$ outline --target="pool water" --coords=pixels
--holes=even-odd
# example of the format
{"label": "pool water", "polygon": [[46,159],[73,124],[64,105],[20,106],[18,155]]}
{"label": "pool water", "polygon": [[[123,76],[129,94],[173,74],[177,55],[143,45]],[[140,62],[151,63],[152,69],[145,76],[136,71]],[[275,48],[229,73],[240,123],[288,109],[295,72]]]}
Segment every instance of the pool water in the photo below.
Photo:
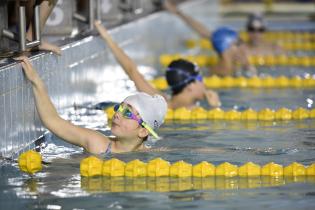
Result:
{"label": "pool water", "polygon": [[[0,199],[0,209],[133,209],[239,209],[251,206],[256,209],[315,209],[315,177],[285,178],[273,179],[269,177],[262,177],[250,179],[240,178],[224,178],[220,177],[199,179],[195,178],[140,178],[136,179],[99,177],[95,178],[81,178],[79,170],[80,160],[88,156],[81,148],[69,145],[51,134],[47,134],[43,145],[42,154],[45,162],[43,170],[32,177],[19,171],[16,162],[9,160],[1,160]],[[126,162],[136,159],[146,162],[159,156],[172,163],[181,160],[194,164],[204,160],[217,165],[223,162],[229,162],[239,166],[250,161],[263,165],[272,161],[285,166],[295,161],[307,165],[315,162],[315,120],[282,121],[274,122],[257,122],[229,121],[215,121],[177,122],[169,121],[161,128],[159,133],[163,138],[157,142],[149,142],[156,149],[152,152],[134,152],[126,154],[115,154],[102,158],[106,159],[115,157]],[[246,107],[257,109],[265,107],[277,108],[284,106],[289,108],[302,107],[307,107],[306,98],[314,98],[314,91],[307,89],[244,90],[240,89],[228,90],[223,89],[219,91],[225,104],[223,109]],[[77,124],[99,130],[109,136],[110,132],[105,114],[101,111],[83,107],[74,109],[70,108],[63,112],[63,117],[70,119]]]}
{"label": "pool water", "polygon": [[218,92],[224,105],[223,109],[228,109],[235,108],[241,110],[239,111],[249,108],[249,107],[253,109],[258,110],[265,108],[275,109],[276,110],[282,107],[285,107],[289,109],[295,109],[300,107],[312,109],[315,105],[314,104],[315,98],[314,89],[297,89],[293,88],[291,89],[288,88],[284,89],[278,88],[280,89],[248,89],[235,89],[234,90],[228,89],[218,90]]}

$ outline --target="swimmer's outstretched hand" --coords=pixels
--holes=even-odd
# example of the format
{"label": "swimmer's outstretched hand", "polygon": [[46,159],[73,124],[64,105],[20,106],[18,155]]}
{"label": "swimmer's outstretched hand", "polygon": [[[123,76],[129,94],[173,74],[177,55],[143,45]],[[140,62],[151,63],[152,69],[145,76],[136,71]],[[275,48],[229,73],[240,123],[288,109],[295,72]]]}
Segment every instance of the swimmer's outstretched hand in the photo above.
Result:
{"label": "swimmer's outstretched hand", "polygon": [[170,1],[169,0],[165,0],[164,3],[164,5],[165,9],[166,9],[170,12],[174,14],[178,14],[179,11],[175,4],[174,4]]}
{"label": "swimmer's outstretched hand", "polygon": [[250,77],[257,76],[257,70],[255,66],[249,65],[247,68],[246,76]]}
{"label": "swimmer's outstretched hand", "polygon": [[236,53],[236,59],[238,59],[243,66],[246,71],[246,76],[250,77],[258,75],[257,74],[257,68],[256,70],[255,66],[251,65],[249,61],[249,54],[247,52],[246,47],[245,45],[241,45],[239,48],[239,53]]}
{"label": "swimmer's outstretched hand", "polygon": [[234,52],[234,58],[240,63],[244,65],[248,65],[249,63],[248,58],[249,56],[246,50],[246,46],[243,44],[241,44],[241,45],[237,47],[237,48]]}
{"label": "swimmer's outstretched hand", "polygon": [[59,46],[55,45],[45,41],[42,41],[40,45],[38,47],[39,50],[51,51],[52,52],[55,54],[60,56],[61,54],[61,50]]}
{"label": "swimmer's outstretched hand", "polygon": [[102,37],[106,39],[107,38],[111,36],[109,35],[107,29],[102,25],[101,21],[97,20],[95,22],[94,20],[94,25]]}
{"label": "swimmer's outstretched hand", "polygon": [[94,25],[98,30],[98,26],[99,28],[102,24],[100,20],[96,20],[94,21]]}
{"label": "swimmer's outstretched hand", "polygon": [[206,99],[211,106],[214,107],[219,107],[221,106],[221,102],[217,93],[217,92],[210,90],[205,90],[205,93],[204,91]]}
{"label": "swimmer's outstretched hand", "polygon": [[233,63],[237,63],[241,65],[242,69],[242,70],[246,70],[246,71],[245,75],[249,77],[255,76],[257,75],[257,71],[255,67],[249,63],[249,56],[247,52],[246,48],[244,44],[241,44],[240,46],[234,47],[230,50],[228,50],[224,52],[224,56],[231,58],[233,61]]}
{"label": "swimmer's outstretched hand", "polygon": [[107,32],[106,28],[103,26],[100,20],[95,20],[94,23],[94,25],[99,32],[101,31],[99,30],[103,30]]}
{"label": "swimmer's outstretched hand", "polygon": [[21,64],[23,68],[25,74],[28,80],[30,80],[34,85],[36,82],[39,78],[39,77],[36,71],[33,67],[31,63],[27,57],[25,56],[21,56],[13,59],[20,61],[21,61]]}

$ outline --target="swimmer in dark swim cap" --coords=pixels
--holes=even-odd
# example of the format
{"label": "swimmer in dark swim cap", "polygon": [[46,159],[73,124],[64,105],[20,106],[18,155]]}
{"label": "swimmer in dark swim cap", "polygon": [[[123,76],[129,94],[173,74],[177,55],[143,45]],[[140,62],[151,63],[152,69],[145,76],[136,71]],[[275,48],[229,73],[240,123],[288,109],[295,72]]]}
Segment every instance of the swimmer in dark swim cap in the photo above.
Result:
{"label": "swimmer in dark swim cap", "polygon": [[[186,107],[191,108],[191,105],[195,106],[195,102],[205,99],[207,99],[210,105],[216,107],[220,105],[220,102],[214,91],[206,90],[203,82],[203,78],[199,70],[197,65],[194,64],[189,61],[183,59],[179,59],[171,62],[166,70],[166,78],[167,82],[170,87],[172,92],[172,96],[169,102],[170,107],[177,108],[184,105]],[[212,100],[211,97],[215,97]]]}
{"label": "swimmer in dark swim cap", "polygon": [[274,54],[285,53],[285,52],[281,47],[274,43],[269,42],[265,40],[264,39],[263,34],[266,32],[267,28],[266,24],[262,15],[260,14],[250,14],[247,21],[246,25],[246,29],[248,34],[248,40],[246,43],[246,49],[247,53],[251,55],[255,55]]}
{"label": "swimmer in dark swim cap", "polygon": [[168,0],[166,0],[164,4],[165,8],[170,12],[178,16],[200,35],[202,38],[210,39],[212,43],[214,48],[219,56],[219,60],[217,66],[211,69],[211,73],[216,74],[222,76],[234,75],[236,72],[239,66],[241,70],[245,70],[247,75],[256,75],[256,69],[249,64],[248,57],[246,53],[244,44],[240,40],[237,33],[233,30],[226,27],[219,28],[212,33],[202,24],[196,20],[177,9],[177,7]]}
{"label": "swimmer in dark swim cap", "polygon": [[167,81],[172,91],[172,96],[170,97],[151,86],[151,85],[143,76],[139,71],[137,66],[131,59],[113,40],[105,28],[100,21],[96,21],[95,24],[96,29],[98,30],[102,38],[106,41],[107,45],[111,50],[115,57],[131,80],[134,82],[136,87],[138,91],[145,92],[151,95],[158,94],[162,95],[167,101],[168,107],[174,109],[184,107],[191,109],[195,107],[198,101],[203,100],[207,100],[210,106],[217,107],[221,105],[221,103],[217,93],[211,90],[207,90],[202,80],[202,77],[197,66],[190,62],[185,60],[177,60],[172,62],[168,67],[166,74]]}

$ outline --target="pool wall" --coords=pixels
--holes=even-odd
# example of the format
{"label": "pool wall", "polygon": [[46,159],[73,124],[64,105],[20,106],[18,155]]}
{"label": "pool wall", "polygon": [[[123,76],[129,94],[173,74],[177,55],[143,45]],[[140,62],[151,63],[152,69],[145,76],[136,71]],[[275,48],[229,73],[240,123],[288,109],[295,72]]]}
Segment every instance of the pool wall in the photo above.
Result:
{"label": "pool wall", "polygon": [[[100,37],[91,35],[75,39],[62,44],[62,56],[57,56],[50,53],[36,53],[31,56],[31,61],[46,85],[50,96],[57,109],[61,114],[63,109],[74,104],[95,103],[105,100],[121,100],[130,92],[135,90],[133,84],[128,81],[126,76],[116,63],[112,55]],[[46,132],[41,123],[35,107],[33,94],[30,82],[26,80],[21,69],[21,65],[13,61],[6,65],[0,65],[0,151],[2,157],[16,157],[21,151],[34,147],[32,143]],[[184,50],[181,40],[192,36],[192,31],[176,17],[162,11],[114,28],[109,31],[114,38],[127,53],[132,58],[140,65],[146,65],[158,68],[158,56],[162,53],[172,53]],[[183,4],[182,9],[188,13],[195,15],[200,20],[209,14],[215,17],[217,2],[202,0]],[[213,23],[217,22],[215,18],[210,18]],[[210,21],[205,24],[213,26]],[[127,92],[125,87],[129,87]]]}

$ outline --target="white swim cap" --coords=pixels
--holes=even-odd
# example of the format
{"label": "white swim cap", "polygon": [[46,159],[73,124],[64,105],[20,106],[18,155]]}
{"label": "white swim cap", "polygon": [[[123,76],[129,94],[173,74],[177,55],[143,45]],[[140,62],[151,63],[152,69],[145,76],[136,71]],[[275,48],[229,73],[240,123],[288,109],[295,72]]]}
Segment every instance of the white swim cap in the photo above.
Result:
{"label": "white swim cap", "polygon": [[148,94],[143,92],[140,92],[125,98],[124,102],[130,105],[137,110],[143,121],[149,125],[152,129],[156,129],[160,127],[162,123],[163,125],[165,114],[166,116],[167,108],[167,104],[164,98],[160,95],[154,95],[152,96]]}

